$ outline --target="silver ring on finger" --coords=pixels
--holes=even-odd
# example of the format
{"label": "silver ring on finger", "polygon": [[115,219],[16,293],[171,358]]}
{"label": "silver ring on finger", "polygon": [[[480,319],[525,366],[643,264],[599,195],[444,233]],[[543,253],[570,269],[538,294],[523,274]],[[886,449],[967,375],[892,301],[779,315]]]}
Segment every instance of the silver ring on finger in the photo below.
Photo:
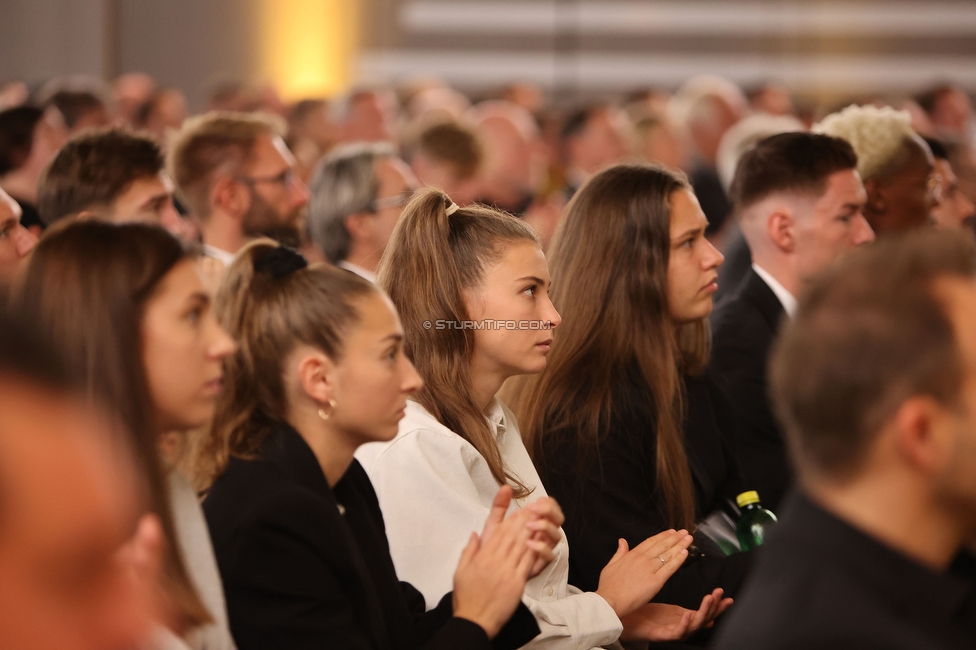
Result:
{"label": "silver ring on finger", "polygon": [[666,564],[667,562],[667,560],[661,555],[657,556],[662,563],[662,564]]}

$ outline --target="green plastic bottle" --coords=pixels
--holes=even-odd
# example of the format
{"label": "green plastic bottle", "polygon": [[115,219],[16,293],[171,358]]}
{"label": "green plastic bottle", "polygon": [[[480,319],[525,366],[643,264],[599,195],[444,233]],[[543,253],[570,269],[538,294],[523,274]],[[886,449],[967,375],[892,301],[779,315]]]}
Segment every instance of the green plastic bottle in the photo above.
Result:
{"label": "green plastic bottle", "polygon": [[743,551],[762,545],[767,531],[776,524],[777,520],[775,514],[761,506],[757,491],[748,491],[738,495],[736,500],[741,512],[736,529],[736,534]]}

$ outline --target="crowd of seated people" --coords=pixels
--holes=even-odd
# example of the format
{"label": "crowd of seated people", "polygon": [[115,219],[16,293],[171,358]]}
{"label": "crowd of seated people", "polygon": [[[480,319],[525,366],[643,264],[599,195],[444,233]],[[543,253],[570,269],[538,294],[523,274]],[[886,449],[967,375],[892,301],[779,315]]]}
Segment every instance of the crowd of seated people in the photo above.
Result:
{"label": "crowd of seated people", "polygon": [[[471,97],[438,81],[356,88],[340,98],[308,97],[288,106],[271,86],[222,81],[197,112],[179,89],[132,72],[110,83],[75,77],[0,87],[0,648],[90,650],[428,649],[763,648],[973,648],[976,644],[976,121],[967,93],[948,84],[899,98],[861,97],[823,111],[774,82],[745,89],[717,76],[696,76],[672,91],[653,89],[571,105],[549,105],[540,89],[523,83]],[[775,524],[760,530],[745,525],[757,499]]]}

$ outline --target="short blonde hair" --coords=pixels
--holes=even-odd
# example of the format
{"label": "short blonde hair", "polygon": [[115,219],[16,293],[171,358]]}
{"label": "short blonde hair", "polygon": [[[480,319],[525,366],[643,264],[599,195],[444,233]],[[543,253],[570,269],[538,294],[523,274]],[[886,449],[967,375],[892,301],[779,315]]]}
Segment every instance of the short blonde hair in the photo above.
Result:
{"label": "short blonde hair", "polygon": [[234,171],[247,160],[257,139],[263,135],[283,137],[286,131],[285,123],[281,118],[261,113],[247,113],[224,111],[215,111],[186,120],[171,144],[168,159],[168,168],[180,195],[194,214],[203,220],[209,217],[209,194],[219,170]]}
{"label": "short blonde hair", "polygon": [[813,132],[839,137],[848,141],[855,150],[858,160],[857,168],[862,180],[866,181],[886,173],[904,150],[905,140],[915,137],[909,113],[888,107],[864,106],[851,105],[840,111],[829,115],[812,128]]}

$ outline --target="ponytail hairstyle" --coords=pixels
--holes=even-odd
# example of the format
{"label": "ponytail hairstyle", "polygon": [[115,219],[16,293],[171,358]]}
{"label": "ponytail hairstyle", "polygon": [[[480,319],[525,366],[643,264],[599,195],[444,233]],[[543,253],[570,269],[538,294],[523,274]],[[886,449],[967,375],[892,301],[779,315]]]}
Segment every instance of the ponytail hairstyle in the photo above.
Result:
{"label": "ponytail hairstyle", "polygon": [[208,623],[213,620],[194,587],[181,554],[171,510],[169,492],[158,450],[158,430],[142,352],[142,322],[146,305],[165,276],[182,261],[193,258],[173,236],[159,226],[135,223],[113,224],[92,220],[59,224],[51,228],[34,250],[16,288],[15,309],[36,321],[54,343],[73,380],[84,390],[90,400],[114,415],[124,439],[119,446],[131,450],[144,492],[142,500],[161,522],[165,541],[163,553],[163,587],[170,600],[181,627],[187,629]]}
{"label": "ponytail hairstyle", "polygon": [[335,362],[343,357],[345,333],[360,319],[356,302],[377,291],[374,285],[353,273],[324,264],[309,265],[298,253],[269,239],[259,239],[245,246],[228,269],[215,298],[214,309],[219,323],[239,344],[236,353],[225,360],[225,387],[218,399],[211,429],[192,460],[197,485],[207,487],[224,471],[231,456],[250,459],[259,457],[262,443],[277,425],[286,421],[287,409],[283,378],[283,363],[296,346],[306,344],[319,349]]}
{"label": "ponytail hairstyle", "polygon": [[425,382],[414,398],[442,424],[472,444],[486,461],[493,476],[500,484],[511,484],[516,498],[523,498],[531,492],[518,478],[506,471],[498,447],[482,409],[473,399],[470,366],[474,345],[474,330],[457,328],[429,329],[430,323],[439,320],[457,322],[469,320],[463,294],[464,290],[478,287],[483,281],[486,267],[499,259],[509,244],[528,241],[539,245],[539,240],[529,226],[512,215],[482,206],[456,207],[448,196],[439,190],[429,189],[420,192],[405,208],[394,230],[379,267],[378,282],[386,291],[397,309],[405,332],[405,352]]}
{"label": "ponytail hairstyle", "polygon": [[[678,325],[670,315],[667,278],[670,250],[670,199],[676,191],[691,189],[685,177],[657,165],[617,164],[595,175],[578,191],[567,208],[547,255],[554,280],[550,298],[564,319],[543,373],[520,378],[510,386],[511,404],[522,426],[521,431],[534,461],[543,466],[546,452],[571,441],[581,467],[598,455],[599,441],[611,433],[613,387],[626,375],[635,360],[647,385],[656,414],[656,489],[670,527],[692,529],[695,520],[693,487],[683,440],[684,405],[682,375],[702,373],[707,362],[709,335],[706,320]],[[567,442],[568,434],[579,438]]]}

